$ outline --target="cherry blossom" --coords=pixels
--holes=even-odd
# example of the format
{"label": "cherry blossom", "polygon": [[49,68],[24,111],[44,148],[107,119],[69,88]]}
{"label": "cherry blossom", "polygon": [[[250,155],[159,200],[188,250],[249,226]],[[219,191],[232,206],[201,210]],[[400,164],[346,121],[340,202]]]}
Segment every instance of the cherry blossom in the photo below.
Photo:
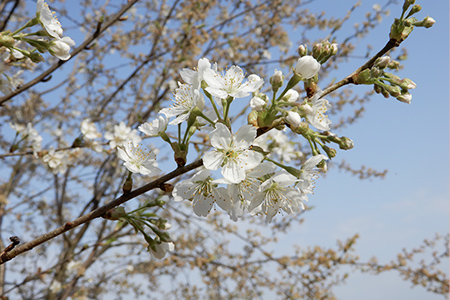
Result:
{"label": "cherry blossom", "polygon": [[263,159],[263,154],[248,149],[253,143],[256,136],[256,128],[250,125],[243,125],[238,131],[234,137],[228,128],[228,127],[220,123],[216,123],[216,129],[210,133],[211,144],[215,149],[206,153],[203,159],[203,163],[206,168],[210,170],[216,170],[220,168],[223,176],[232,183],[238,183],[245,179],[245,171],[255,168]]}

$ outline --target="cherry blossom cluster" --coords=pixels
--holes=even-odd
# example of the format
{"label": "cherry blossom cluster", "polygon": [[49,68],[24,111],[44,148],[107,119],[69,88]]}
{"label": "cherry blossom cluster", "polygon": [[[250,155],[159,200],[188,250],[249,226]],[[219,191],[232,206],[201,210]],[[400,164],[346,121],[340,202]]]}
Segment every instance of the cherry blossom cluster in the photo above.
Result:
{"label": "cherry blossom cluster", "polygon": [[[174,94],[174,100],[171,106],[160,110],[160,115],[152,121],[141,125],[137,128],[148,137],[160,136],[165,142],[169,143],[175,154],[175,160],[179,166],[186,165],[190,139],[198,131],[209,131],[208,150],[203,156],[203,167],[193,176],[176,184],[172,193],[174,200],[178,202],[186,200],[191,202],[195,215],[206,217],[215,205],[227,212],[232,220],[236,221],[246,213],[252,215],[263,214],[269,223],[278,212],[295,213],[304,209],[304,202],[308,200],[307,195],[313,192],[314,180],[319,176],[319,170],[326,170],[325,161],[330,158],[320,152],[315,145],[312,149],[312,156],[305,161],[304,153],[293,148],[295,144],[288,141],[287,128],[296,133],[305,136],[311,143],[316,145],[318,139],[322,139],[321,146],[328,142],[342,143],[343,139],[329,132],[331,122],[325,113],[330,107],[329,101],[320,97],[322,93],[318,90],[309,98],[299,101],[301,95],[293,88],[299,81],[310,82],[317,81],[320,64],[313,56],[303,55],[298,61],[294,69],[294,75],[281,95],[276,99],[276,93],[283,85],[284,76],[281,71],[276,71],[270,79],[273,95],[273,102],[269,102],[269,96],[261,92],[265,82],[260,76],[253,74],[246,76],[241,68],[235,65],[223,71],[219,70],[217,63],[212,64],[207,58],[200,59],[195,70],[185,69],[179,71],[184,83],[179,82]],[[137,141],[131,139],[131,129],[122,128],[122,134],[118,134],[120,125],[115,136],[111,134],[108,138],[112,141],[118,140],[118,154],[130,172],[151,175],[157,174],[160,170],[155,167],[155,156],[138,148]],[[253,108],[248,117],[248,123],[234,130],[230,121],[234,105],[243,105],[241,100],[235,100],[251,96],[249,106]],[[180,129],[178,139],[170,138],[166,132],[169,125],[175,125]],[[303,165],[297,169],[283,164],[294,160],[304,160]],[[324,131],[328,134],[319,134],[308,126]],[[353,147],[347,139],[347,149]],[[128,136],[128,144],[121,139]]]}
{"label": "cherry blossom cluster", "polygon": [[[0,77],[0,90],[4,95],[8,94],[17,88],[22,82],[20,76],[24,70],[19,70],[9,77],[5,71],[15,65],[17,61],[21,61],[29,69],[35,68],[33,63],[38,63],[45,60],[40,53],[48,52],[53,56],[63,60],[67,60],[71,57],[70,52],[75,43],[71,38],[63,35],[63,29],[54,12],[51,11],[47,3],[42,0],[37,0],[36,12],[36,16],[19,29],[13,32],[9,31],[0,32],[0,73],[3,73]],[[23,30],[36,26],[40,26],[40,30],[29,33],[24,33]]]}

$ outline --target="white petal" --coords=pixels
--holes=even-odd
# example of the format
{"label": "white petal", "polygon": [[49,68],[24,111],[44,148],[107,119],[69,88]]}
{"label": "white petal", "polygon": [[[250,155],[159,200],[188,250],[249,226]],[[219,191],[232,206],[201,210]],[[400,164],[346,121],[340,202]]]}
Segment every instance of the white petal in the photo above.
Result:
{"label": "white petal", "polygon": [[228,180],[233,183],[238,183],[245,179],[245,169],[240,165],[234,161],[228,161],[223,167],[221,173]]}
{"label": "white petal", "polygon": [[223,154],[219,152],[213,150],[206,153],[203,158],[203,164],[207,170],[216,170],[221,167],[222,163],[224,159]]}

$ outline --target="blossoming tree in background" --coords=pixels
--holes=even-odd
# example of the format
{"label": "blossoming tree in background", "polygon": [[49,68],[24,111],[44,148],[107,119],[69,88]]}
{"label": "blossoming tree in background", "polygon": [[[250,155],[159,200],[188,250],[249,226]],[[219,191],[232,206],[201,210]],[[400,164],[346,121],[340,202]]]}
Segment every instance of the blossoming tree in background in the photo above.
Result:
{"label": "blossoming tree in background", "polygon": [[[432,292],[446,294],[449,284],[443,272],[434,269],[437,260],[423,272],[405,264],[417,251],[400,254],[397,261],[385,265],[359,261],[351,251],[357,235],[333,249],[315,248],[278,258],[263,249],[267,244],[276,241],[276,233],[286,231],[305,211],[317,178],[327,171],[329,160],[354,147],[351,138],[335,134],[332,97],[340,97],[340,105],[350,102],[335,92],[349,85],[371,85],[376,93],[411,104],[411,90],[417,86],[412,80],[393,75],[400,62],[386,55],[404,41],[415,27],[432,27],[433,18],[415,19],[421,7],[410,0],[405,1],[400,17],[393,23],[387,45],[346,78],[321,89],[320,79],[353,49],[353,45],[328,38],[299,46],[295,55],[291,51],[290,38],[280,22],[307,20],[307,12],[293,9],[301,6],[301,1],[226,2],[192,1],[116,1],[113,12],[106,6],[95,9],[90,2],[68,3],[70,9],[53,12],[44,1],[38,0],[36,12],[31,21],[26,13],[30,3],[8,8],[15,22],[5,19],[0,37],[2,70],[0,108],[4,122],[15,133],[1,137],[5,173],[0,198],[2,232],[0,294],[11,299],[18,298],[75,299],[102,298],[111,293],[123,297],[132,293],[150,295],[149,289],[170,297],[196,298],[202,294],[218,300],[221,296],[251,299],[271,290],[292,298],[328,299],[333,296],[331,287],[344,281],[346,276],[337,272],[340,265],[350,265],[362,271],[379,272],[395,269],[414,284],[419,282]],[[82,43],[64,35],[58,14],[64,15],[86,34]],[[179,276],[180,271],[200,274],[208,288],[202,292]],[[363,36],[387,10],[378,7],[353,37]],[[279,49],[278,69],[269,74],[262,62],[270,60],[269,48],[275,44]],[[241,253],[234,253],[226,241],[216,239],[227,235],[234,236],[246,243]],[[37,90],[40,84],[59,80],[50,90]],[[173,287],[162,282],[166,275],[179,282]],[[274,266],[280,267],[279,276],[272,277],[267,271]],[[73,71],[61,68],[66,61],[73,61]],[[58,98],[50,97],[52,90],[63,88]],[[11,233],[11,243],[6,243],[4,232]],[[20,24],[18,30],[9,30],[15,23]],[[269,228],[266,235],[256,228]],[[80,19],[71,16],[76,9]],[[244,32],[235,26],[249,28]],[[118,57],[125,61],[117,65]]]}

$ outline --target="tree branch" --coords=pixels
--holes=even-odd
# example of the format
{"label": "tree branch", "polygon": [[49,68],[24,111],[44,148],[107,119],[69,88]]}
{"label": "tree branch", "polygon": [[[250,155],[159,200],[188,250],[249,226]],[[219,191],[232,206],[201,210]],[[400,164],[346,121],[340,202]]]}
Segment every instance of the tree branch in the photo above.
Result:
{"label": "tree branch", "polygon": [[0,258],[0,265],[12,259],[18,255],[30,250],[39,245],[51,239],[84,223],[88,222],[105,214],[107,211],[151,190],[157,188],[163,183],[187,172],[202,166],[203,162],[201,158],[191,164],[178,168],[171,172],[127,194],[125,194],[101,207],[98,208],[85,215],[78,218],[71,222],[67,222],[62,226],[35,239],[18,247],[17,247],[6,253]]}

